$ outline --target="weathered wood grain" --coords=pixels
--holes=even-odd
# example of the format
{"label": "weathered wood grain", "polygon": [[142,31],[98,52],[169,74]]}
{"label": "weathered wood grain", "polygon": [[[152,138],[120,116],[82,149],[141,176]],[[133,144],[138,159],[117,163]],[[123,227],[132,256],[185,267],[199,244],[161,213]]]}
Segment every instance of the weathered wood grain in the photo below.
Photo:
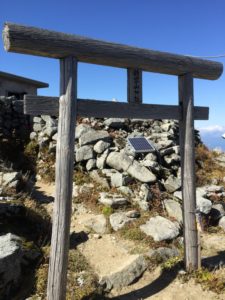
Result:
{"label": "weathered wood grain", "polygon": [[134,69],[131,68],[127,69],[127,97],[128,103],[142,103],[142,71],[139,69]]}
{"label": "weathered wood grain", "polygon": [[63,58],[71,55],[76,56],[79,61],[84,62],[116,67],[140,69],[146,71],[175,75],[182,75],[189,72],[193,73],[193,77],[213,80],[219,78],[222,73],[223,67],[221,63],[182,55],[178,55],[169,53],[134,47],[92,39],[86,37],[68,34],[31,27],[10,23],[6,23],[3,30],[3,36],[4,46],[7,51],[34,55],[57,58]]}
{"label": "weathered wood grain", "polygon": [[179,77],[179,101],[182,112],[182,118],[179,123],[180,135],[181,162],[182,174],[182,199],[183,197],[182,205],[184,230],[185,260],[186,270],[189,271],[196,270],[199,266],[198,237],[195,214],[196,210],[196,198],[195,175],[195,154],[194,131],[193,105],[194,101],[193,96],[193,78],[191,74],[186,74]]}
{"label": "weathered wood grain", "polygon": [[[154,119],[170,119],[179,120],[181,115],[179,106],[171,105],[159,105],[145,104],[131,103],[115,102],[95,100],[79,99],[77,101],[77,115],[84,117],[111,118],[109,117],[122,118]],[[59,108],[59,103],[58,97],[35,96],[31,95],[25,95],[24,106],[24,110],[25,114],[34,115],[34,116],[43,114],[55,116],[58,116]],[[194,109],[194,120],[208,120],[209,112],[208,107],[199,107],[195,106]]]}
{"label": "weathered wood grain", "polygon": [[77,60],[72,57],[67,57],[69,58],[62,59],[60,65],[60,94],[62,95],[60,98],[59,113],[58,134],[56,156],[56,189],[54,205],[53,222],[51,245],[50,263],[48,277],[47,300],[62,300],[66,299],[66,293],[67,271],[69,245],[70,225],[72,201],[72,188],[73,174],[74,152],[74,142],[76,115],[77,80]]}

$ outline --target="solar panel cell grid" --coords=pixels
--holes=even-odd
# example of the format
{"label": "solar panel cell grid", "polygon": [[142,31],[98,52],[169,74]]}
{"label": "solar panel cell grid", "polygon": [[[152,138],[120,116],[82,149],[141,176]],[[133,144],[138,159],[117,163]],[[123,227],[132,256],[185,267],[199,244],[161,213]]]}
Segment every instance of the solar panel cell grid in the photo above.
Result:
{"label": "solar panel cell grid", "polygon": [[146,138],[142,137],[137,137],[133,138],[128,138],[128,141],[131,147],[133,148],[136,153],[149,152],[155,151],[154,150],[154,148]]}

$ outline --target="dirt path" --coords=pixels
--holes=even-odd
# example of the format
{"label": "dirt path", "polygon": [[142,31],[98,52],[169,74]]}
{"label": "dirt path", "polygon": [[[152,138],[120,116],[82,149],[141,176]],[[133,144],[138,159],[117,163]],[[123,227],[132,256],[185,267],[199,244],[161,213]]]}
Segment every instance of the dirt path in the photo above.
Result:
{"label": "dirt path", "polygon": [[110,298],[117,300],[140,300],[144,299],[159,300],[216,300],[225,300],[225,295],[218,295],[212,292],[208,291],[203,291],[202,287],[198,284],[197,284],[192,280],[183,284],[180,280],[176,279],[171,275],[167,274],[160,273],[160,268],[158,268],[152,272],[146,271],[140,280],[132,285],[119,290],[112,290],[110,294]]}
{"label": "dirt path", "polygon": [[[209,291],[204,291],[200,285],[191,280],[183,284],[177,277],[177,274],[170,274],[161,272],[159,267],[152,272],[146,271],[140,279],[136,283],[118,290],[113,289],[108,296],[110,299],[121,300],[141,300],[145,299],[168,300],[225,300],[225,294],[219,295]],[[79,245],[80,250],[85,254],[87,259],[92,262],[92,266],[101,274],[106,274],[124,263],[127,251],[131,245],[129,243],[123,244],[124,242],[116,240],[112,233],[107,235],[103,235],[101,239],[95,239],[92,234],[84,243]],[[203,249],[202,256],[211,256],[216,255],[220,251],[225,251],[225,234],[204,234],[202,238]],[[37,193],[32,196],[37,196],[39,200],[48,199],[54,195],[54,185],[48,185],[37,181],[36,188]],[[92,216],[92,211],[80,211],[72,221],[71,231],[82,232],[84,229],[83,221]],[[52,203],[47,205],[49,213],[52,211]]]}

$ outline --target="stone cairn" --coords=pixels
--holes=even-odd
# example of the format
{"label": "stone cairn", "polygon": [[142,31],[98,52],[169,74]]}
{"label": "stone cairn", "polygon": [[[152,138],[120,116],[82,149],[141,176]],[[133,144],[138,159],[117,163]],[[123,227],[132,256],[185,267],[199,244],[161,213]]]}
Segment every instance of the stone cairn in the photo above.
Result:
{"label": "stone cairn", "polygon": [[[162,202],[169,216],[175,218],[178,222],[182,222],[182,216],[181,203],[182,199],[181,192],[181,173],[180,162],[179,129],[178,122],[171,120],[149,120],[109,118],[107,119],[84,118],[79,120],[76,128],[75,137],[75,147],[74,151],[75,167],[87,172],[94,180],[107,188],[115,187],[119,194],[110,195],[107,193],[100,193],[99,202],[106,205],[117,206],[121,201],[125,201],[121,195],[127,195],[133,202],[138,204],[141,210],[148,210],[153,196],[151,192],[151,186],[157,184],[160,190],[166,192],[170,196]],[[57,118],[53,118],[49,116],[40,116],[34,118],[33,131],[30,135],[30,138],[38,143],[40,151],[39,156],[39,162],[42,163],[42,158],[41,149],[45,149],[50,153],[55,153],[56,149],[57,135]],[[224,199],[225,193],[223,187],[214,186],[197,188],[197,209],[205,215],[211,214],[217,221],[225,215],[223,205],[219,203],[213,204],[210,199],[216,195],[218,201]],[[147,153],[135,154],[128,145],[127,137],[145,137],[152,143],[155,148],[155,152]],[[197,129],[195,135],[196,144],[200,144],[201,142]],[[136,188],[132,191],[128,185],[134,181],[136,182]],[[78,195],[78,187],[75,186],[73,194]]]}

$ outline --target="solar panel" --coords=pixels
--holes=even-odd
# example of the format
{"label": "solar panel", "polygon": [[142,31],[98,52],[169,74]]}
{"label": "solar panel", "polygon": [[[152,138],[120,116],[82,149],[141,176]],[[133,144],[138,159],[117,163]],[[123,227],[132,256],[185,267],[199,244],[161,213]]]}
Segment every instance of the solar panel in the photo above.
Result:
{"label": "solar panel", "polygon": [[132,138],[128,138],[128,142],[132,149],[137,153],[151,152],[155,151],[155,149],[148,140],[144,137],[136,137]]}

